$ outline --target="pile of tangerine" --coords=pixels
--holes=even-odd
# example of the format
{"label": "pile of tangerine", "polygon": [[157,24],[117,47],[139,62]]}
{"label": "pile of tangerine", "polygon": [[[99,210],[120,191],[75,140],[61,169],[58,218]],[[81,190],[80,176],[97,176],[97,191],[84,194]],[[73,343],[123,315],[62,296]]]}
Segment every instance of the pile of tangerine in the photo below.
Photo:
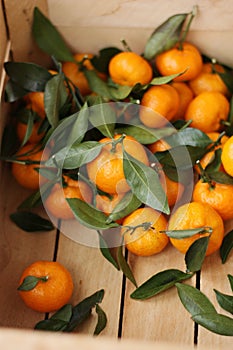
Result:
{"label": "pile of tangerine", "polygon": [[[196,46],[188,42],[183,42],[181,47],[177,45],[170,49],[157,55],[153,63],[161,76],[165,76],[183,72],[169,83],[148,87],[144,92],[139,104],[147,108],[142,108],[139,116],[142,124],[151,128],[160,128],[171,122],[182,120],[189,122],[191,127],[198,129],[205,133],[215,142],[223,129],[223,123],[227,121],[230,109],[230,92],[217,72],[224,72],[224,67],[216,63],[204,62],[201,54]],[[182,230],[203,227],[211,227],[212,231],[206,255],[211,254],[220,248],[224,235],[224,221],[233,218],[233,206],[232,195],[233,185],[217,183],[210,183],[203,181],[199,168],[194,168],[195,172],[200,177],[194,187],[192,201],[182,205],[169,217],[151,207],[142,207],[134,211],[121,221],[123,235],[128,250],[137,255],[146,256],[158,253],[166,247],[169,241],[184,254],[192,243],[199,238],[199,234],[186,238],[180,239],[170,238],[162,231],[171,230]],[[78,198],[89,203],[96,203],[96,208],[102,211],[108,216],[130,189],[124,175],[122,144],[118,143],[113,153],[111,150],[110,139],[106,138],[99,139],[99,143],[105,143],[99,155],[86,166],[88,178],[100,191],[94,199],[92,191],[86,182],[72,179],[64,173],[63,179],[66,187],[55,184],[45,202],[46,208],[51,215],[65,220],[75,218],[65,198]],[[112,57],[109,63],[109,76],[113,82],[120,85],[133,86],[138,83],[143,84],[149,84],[154,75],[151,62],[134,52],[119,52]],[[30,159],[39,161],[41,157],[41,150],[37,151],[38,146],[43,138],[44,134],[38,134],[37,129],[46,117],[44,105],[43,92],[30,92],[24,99],[26,108],[31,109],[37,113],[40,118],[34,124],[33,131],[26,145],[19,150],[19,159],[25,159],[25,155],[31,149]],[[13,163],[12,172],[16,180],[24,187],[35,190],[39,189],[39,174],[33,165]],[[79,65],[72,62],[63,62],[62,69],[64,74],[74,86],[77,86],[84,97],[92,93],[87,80]],[[224,136],[216,147],[222,149],[220,170],[233,177],[233,136]],[[124,149],[132,156],[147,166],[151,166],[144,146],[132,137],[126,135],[123,141]],[[173,181],[165,175],[161,177],[161,184],[165,188],[170,209],[181,198],[184,191],[184,184]],[[166,151],[172,147],[163,139],[146,146],[153,153]],[[90,60],[94,55],[88,54],[75,54],[75,60],[84,62],[86,69],[94,69]],[[215,150],[212,149],[199,161],[203,170],[211,161]],[[25,133],[25,126],[19,122],[17,126],[17,132],[19,140],[23,140]],[[125,226],[137,226],[132,235],[125,231]],[[141,224],[146,222],[152,223],[146,229]],[[107,79],[103,74],[97,73],[103,79]],[[115,140],[122,135],[115,135]]]}

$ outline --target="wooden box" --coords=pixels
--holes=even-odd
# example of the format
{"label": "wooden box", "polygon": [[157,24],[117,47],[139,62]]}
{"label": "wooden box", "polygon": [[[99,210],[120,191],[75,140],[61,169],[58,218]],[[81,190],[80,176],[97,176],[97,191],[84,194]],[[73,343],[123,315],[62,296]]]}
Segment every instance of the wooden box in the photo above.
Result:
{"label": "wooden box", "polygon": [[[0,288],[0,348],[19,349],[57,349],[81,347],[87,349],[91,348],[132,349],[177,349],[182,345],[187,349],[195,347],[202,349],[232,349],[232,338],[214,334],[201,327],[196,328],[188,313],[181,304],[174,288],[146,301],[136,301],[129,298],[134,286],[124,279],[122,273],[117,271],[103,258],[98,249],[76,243],[58,230],[50,232],[30,234],[19,229],[10,221],[9,216],[15,209],[27,192],[18,186],[11,175],[8,164],[2,163],[0,168],[1,206],[0,213],[1,217],[0,260],[1,281]],[[189,38],[192,42],[197,44],[202,52],[226,64],[233,66],[233,48],[232,44],[233,28],[232,20],[233,6],[232,1],[196,0],[143,0],[126,1],[122,0],[104,0],[97,2],[93,0],[65,0],[23,0],[19,1],[3,0],[0,5],[0,30],[1,34],[0,55],[0,86],[2,94],[6,77],[3,68],[3,62],[12,58],[16,61],[31,61],[46,66],[49,58],[36,47],[31,35],[32,16],[34,7],[38,6],[44,14],[47,14],[62,34],[74,52],[96,52],[106,46],[121,46],[120,39],[125,38],[133,50],[140,53],[148,37],[156,27],[173,14],[191,12],[193,5],[198,5],[198,13],[193,22]],[[16,291],[19,277],[23,269],[32,262],[41,259],[56,260],[65,265],[71,272],[74,278],[75,288],[72,303],[76,303],[102,287],[106,291],[102,306],[108,316],[108,325],[99,338],[92,338],[96,318],[93,314],[74,335],[44,333],[32,331],[36,322],[42,319],[43,315],[30,310],[23,304]],[[211,300],[219,311],[213,290],[215,288],[227,294],[231,293],[226,274],[232,274],[232,255],[226,264],[222,264],[218,252],[205,260],[199,281],[192,279],[190,284],[200,283],[200,288]],[[184,257],[169,246],[164,253],[152,257],[144,258],[129,255],[129,263],[139,284],[157,272],[172,267],[184,269]],[[5,124],[5,116],[10,111],[2,99],[0,129],[1,135]],[[233,225],[230,221],[225,228],[227,233]]]}

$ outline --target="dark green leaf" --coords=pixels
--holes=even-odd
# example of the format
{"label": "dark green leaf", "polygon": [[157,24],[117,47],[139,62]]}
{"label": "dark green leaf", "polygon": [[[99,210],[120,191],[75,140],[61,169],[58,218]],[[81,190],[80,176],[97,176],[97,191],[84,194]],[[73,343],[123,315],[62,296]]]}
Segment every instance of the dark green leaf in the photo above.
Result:
{"label": "dark green leaf", "polygon": [[134,195],[130,192],[127,192],[125,196],[122,199],[116,206],[113,210],[108,217],[107,222],[115,221],[119,219],[123,218],[131,213],[135,210],[141,205],[141,201]]}
{"label": "dark green leaf", "polygon": [[28,117],[27,124],[27,126],[23,141],[22,142],[21,146],[25,145],[29,139],[32,133],[32,131],[34,123],[34,117],[33,113],[30,113]]}
{"label": "dark green leaf", "polygon": [[85,226],[89,227],[89,228],[102,230],[112,228],[110,227],[115,227],[119,226],[118,224],[114,222],[107,224],[106,222],[107,216],[103,213],[92,206],[81,200],[77,198],[69,198],[71,199],[67,199],[67,201],[71,208],[75,217],[79,222]]}
{"label": "dark green leaf", "polygon": [[121,52],[121,50],[115,47],[107,47],[100,50],[98,55],[95,55],[91,60],[92,63],[96,70],[103,73],[108,74],[108,69],[109,63],[112,57]]}
{"label": "dark green leaf", "polygon": [[113,87],[111,86],[108,87],[113,100],[117,100],[118,101],[126,99],[130,94],[133,91],[134,87],[130,86],[118,85],[116,83]]}
{"label": "dark green leaf", "polygon": [[232,292],[233,290],[233,276],[229,274],[228,273],[228,277],[230,284]]}
{"label": "dark green leaf", "polygon": [[101,151],[103,145],[98,142],[94,141],[87,141],[76,146],[76,145],[66,147],[60,150],[47,161],[46,161],[45,165],[49,167],[55,165],[61,168],[68,169],[75,169],[91,161],[97,157]]}
{"label": "dark green leaf", "polygon": [[232,314],[233,314],[233,296],[222,293],[215,289],[214,290],[218,303],[223,309]]}
{"label": "dark green leaf", "polygon": [[51,56],[53,56],[59,61],[74,61],[74,58],[62,37],[50,20],[43,15],[39,8],[35,7],[33,21],[32,26],[32,30],[33,36],[37,44],[40,48],[42,50]]}
{"label": "dark green leaf", "polygon": [[20,228],[23,230],[28,232],[45,231],[53,230],[54,228],[53,224],[48,220],[43,218],[35,213],[23,211],[19,211],[10,215],[11,220]]}
{"label": "dark green leaf", "polygon": [[118,128],[116,128],[116,133],[121,134],[125,134],[133,137],[139,142],[142,144],[150,144],[159,140],[160,139],[170,135],[174,133],[177,135],[175,128],[169,127],[157,129],[147,128],[146,126],[140,125],[132,125],[128,126],[129,125]]}
{"label": "dark green leaf", "polygon": [[52,76],[48,71],[48,70],[38,65],[33,63],[19,62],[6,62],[4,65],[6,72],[13,82],[17,83],[17,85],[26,90],[31,91],[44,91],[45,86],[47,82]]}
{"label": "dark green leaf", "polygon": [[175,147],[184,145],[187,146],[191,146],[196,147],[205,148],[211,144],[213,143],[213,142],[205,133],[198,129],[189,127],[178,132],[174,133],[166,139],[166,140],[171,147]]}
{"label": "dark green leaf", "polygon": [[118,270],[119,270],[119,268],[118,264],[112,255],[110,250],[108,246],[106,241],[104,239],[103,235],[97,230],[99,237],[99,242],[100,250],[102,254],[105,258],[106,259]]}
{"label": "dark green leaf", "polygon": [[141,299],[141,300],[149,298],[158,294],[161,292],[166,290],[174,286],[177,282],[182,281],[188,279],[192,277],[192,274],[188,274],[176,269],[169,269],[160,272],[154,275],[145,282],[134,291],[130,296],[134,299]]}
{"label": "dark green leaf", "polygon": [[67,324],[69,324],[65,321],[57,319],[50,319],[52,318],[44,320],[38,322],[35,326],[34,329],[38,330],[51,331],[60,332],[58,331],[63,331],[67,328]]}
{"label": "dark green leaf", "polygon": [[196,272],[200,270],[202,266],[205,256],[209,241],[209,237],[202,237],[195,241],[194,242],[189,248],[185,255],[185,260],[186,266],[188,271],[192,272]]}
{"label": "dark green leaf", "polygon": [[68,145],[72,145],[74,142],[76,145],[82,141],[88,129],[88,123],[89,113],[89,109],[87,108],[87,104],[85,103],[80,111],[76,113],[69,117],[70,118],[72,118],[73,122],[72,127],[68,140]]}
{"label": "dark green leaf", "polygon": [[114,136],[114,131],[116,120],[116,114],[114,110],[110,105],[109,103],[102,103],[100,98],[98,103],[94,106],[90,108],[89,115],[89,120],[93,126],[97,128],[104,136],[111,138]]}
{"label": "dark green leaf", "polygon": [[233,185],[233,177],[229,175],[228,174],[221,171],[215,171],[210,173],[209,169],[208,172],[208,173],[211,180],[217,183],[229,185]]}
{"label": "dark green leaf", "polygon": [[57,74],[52,77],[47,83],[45,87],[44,104],[45,102],[45,111],[49,122],[52,127],[52,128],[56,128],[58,124],[59,120],[59,113],[61,109],[64,105],[67,100],[68,97],[66,89],[63,78],[61,74]]}
{"label": "dark green leaf", "polygon": [[9,157],[11,155],[15,153],[18,148],[18,142],[17,138],[16,129],[14,126],[9,124],[10,125],[6,125],[6,126],[4,129],[1,142],[1,156]]}
{"label": "dark green leaf", "polygon": [[98,316],[98,321],[94,331],[94,335],[99,335],[106,326],[107,322],[107,317],[105,313],[101,307],[97,304],[95,309]]}
{"label": "dark green leaf", "polygon": [[156,156],[163,165],[166,165],[177,168],[178,171],[182,170],[183,171],[192,168],[196,161],[202,158],[206,151],[203,148],[190,146],[177,146],[163,152],[160,152],[160,157],[158,152],[157,151]]}
{"label": "dark green leaf", "polygon": [[167,235],[168,236],[172,238],[181,239],[190,237],[196,234],[198,234],[211,233],[212,231],[210,227],[202,227],[193,229],[175,230],[172,230],[160,231],[166,233]]}
{"label": "dark green leaf", "polygon": [[228,257],[230,253],[233,248],[233,230],[230,231],[230,232],[226,234],[222,242],[220,249],[220,255],[223,265],[226,262]]}
{"label": "dark green leaf", "polygon": [[104,295],[104,291],[105,290],[101,289],[83,300],[75,306],[73,308],[72,312],[72,316],[69,322],[69,323],[65,329],[66,332],[71,332],[90,315],[91,313],[92,308],[96,306],[96,304],[98,304],[102,302]]}
{"label": "dark green leaf", "polygon": [[173,47],[179,40],[183,25],[186,19],[188,14],[177,14],[170,17],[158,27],[157,27],[148,40],[145,47],[144,54],[145,58],[149,60],[153,59],[156,55],[160,53]]}
{"label": "dark green leaf", "polygon": [[107,83],[102,80],[97,74],[94,70],[89,70],[85,69],[84,72],[85,76],[87,79],[90,89],[98,95],[99,95],[105,99],[110,100],[112,99],[112,96],[108,86]]}
{"label": "dark green leaf", "polygon": [[205,173],[209,174],[210,178],[211,176],[211,174],[214,173],[219,172],[219,171],[221,164],[221,157],[222,149],[220,148],[216,150],[215,150],[213,159],[209,162],[209,163],[205,168]]}
{"label": "dark green leaf", "polygon": [[217,314],[217,313],[213,305],[207,297],[201,291],[194,287],[189,285],[177,283],[176,285],[178,292],[179,297],[182,303],[188,312],[193,316],[197,315],[198,314],[208,313],[213,314]]}
{"label": "dark green leaf", "polygon": [[233,93],[233,78],[232,71],[228,71],[230,70],[227,71],[223,73],[217,72],[217,73],[221,78],[227,87],[230,92]]}
{"label": "dark green leaf", "polygon": [[5,102],[10,102],[8,103],[14,102],[19,99],[26,95],[29,91],[23,88],[11,79],[9,79],[6,84],[5,88],[5,92],[4,96]]}
{"label": "dark green leaf", "polygon": [[22,291],[29,291],[35,288],[40,281],[46,282],[48,278],[45,276],[41,277],[31,276],[33,275],[29,275],[27,276],[26,276],[21,284],[17,289],[17,290]]}
{"label": "dark green leaf", "polygon": [[123,151],[123,165],[125,177],[130,186],[133,193],[140,201],[153,208],[161,211],[169,215],[169,207],[167,202],[167,198],[159,180],[158,174],[150,167],[145,165],[129,155],[127,152]]}
{"label": "dark green leaf", "polygon": [[212,332],[218,334],[228,336],[233,336],[233,319],[224,315],[215,313],[210,313],[206,312],[208,313],[204,313],[193,315],[192,317],[193,321]]}
{"label": "dark green leaf", "polygon": [[123,247],[124,246],[120,245],[117,250],[117,255],[118,263],[121,269],[124,274],[134,285],[137,289],[137,283],[135,279],[132,271],[130,267],[123,254]]}
{"label": "dark green leaf", "polygon": [[61,320],[65,322],[69,322],[71,318],[72,314],[72,305],[70,304],[66,304],[52,315],[50,319],[55,320]]}

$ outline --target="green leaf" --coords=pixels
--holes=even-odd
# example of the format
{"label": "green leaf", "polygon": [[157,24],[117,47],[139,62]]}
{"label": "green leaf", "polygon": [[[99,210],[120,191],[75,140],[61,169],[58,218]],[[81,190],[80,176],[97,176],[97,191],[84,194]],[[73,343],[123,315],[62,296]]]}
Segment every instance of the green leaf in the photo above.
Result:
{"label": "green leaf", "polygon": [[189,127],[178,132],[173,134],[167,138],[166,139],[166,140],[171,147],[175,147],[183,145],[196,147],[205,148],[214,142],[205,134],[205,133],[198,129]]}
{"label": "green leaf", "polygon": [[101,151],[103,145],[98,142],[94,141],[86,141],[86,142],[76,145],[65,147],[52,156],[49,160],[46,161],[45,165],[49,167],[55,165],[61,168],[68,169],[75,169],[91,161],[97,157]]}
{"label": "green leaf", "polygon": [[123,151],[123,166],[125,177],[127,181],[130,186],[132,191],[137,198],[142,202],[147,205],[157,210],[159,210],[169,215],[169,207],[167,202],[167,198],[159,180],[158,174],[150,167],[145,165],[129,155],[127,152]]}
{"label": "green leaf", "polygon": [[221,159],[222,149],[220,148],[216,150],[215,150],[213,159],[212,159],[209,163],[205,168],[205,173],[207,173],[211,178],[211,174],[217,172],[218,174],[221,164]]}
{"label": "green leaf", "polygon": [[140,200],[134,195],[130,192],[127,192],[120,202],[116,205],[112,212],[113,213],[110,213],[106,222],[108,223],[112,221],[116,221],[119,219],[123,218],[131,213],[138,208],[142,204]]}
{"label": "green leaf", "polygon": [[211,180],[217,183],[229,185],[233,185],[233,177],[229,175],[228,174],[221,171],[215,171],[210,173],[210,170],[208,170],[208,174]]}
{"label": "green leaf", "polygon": [[32,33],[35,40],[37,44],[40,48],[42,50],[51,56],[53,56],[59,61],[74,61],[73,56],[62,37],[58,31],[48,18],[44,16],[37,6],[36,8],[35,6],[32,27]]}
{"label": "green leaf", "polygon": [[136,299],[140,299],[142,300],[147,299],[156,295],[163,291],[164,291],[174,286],[177,282],[182,281],[188,279],[192,277],[192,274],[188,274],[181,271],[177,269],[169,269],[160,272],[154,275],[145,282],[134,291],[130,296],[131,298]]}
{"label": "green leaf", "polygon": [[190,272],[196,272],[200,270],[202,266],[204,260],[208,245],[209,241],[209,237],[202,237],[193,242],[191,246],[189,248],[185,255],[185,261],[187,269]]}
{"label": "green leaf", "polygon": [[121,101],[122,100],[126,99],[134,89],[134,86],[130,86],[114,84],[114,86],[109,86],[108,88],[113,100]]}
{"label": "green leaf", "polygon": [[172,230],[160,231],[167,234],[166,235],[172,238],[181,239],[191,237],[196,234],[201,234],[210,233],[212,232],[210,227],[202,227],[193,229],[175,230]]}
{"label": "green leaf", "polygon": [[147,87],[153,85],[153,86],[156,85],[161,85],[166,84],[170,82],[177,77],[183,74],[186,71],[182,71],[182,72],[166,76],[162,76],[156,77],[151,80],[149,84],[145,85],[143,85],[143,90],[147,89]]}
{"label": "green leaf", "polygon": [[222,293],[215,289],[214,290],[218,303],[223,309],[232,314],[233,314],[233,296]]}
{"label": "green leaf", "polygon": [[25,145],[29,139],[32,133],[32,131],[34,123],[34,115],[33,113],[29,113],[28,119],[27,122],[27,126],[23,141],[22,140],[21,146]]}
{"label": "green leaf", "polygon": [[60,309],[52,315],[49,319],[43,320],[39,322],[35,325],[34,329],[40,330],[55,331],[64,331],[68,324],[71,318],[72,314],[72,305],[70,304],[66,304]]}
{"label": "green leaf", "polygon": [[148,40],[145,47],[144,53],[144,57],[149,60],[153,59],[156,55],[160,53],[173,47],[179,40],[183,25],[188,15],[189,14],[177,14],[170,17],[158,27],[157,27]]}
{"label": "green leaf", "polygon": [[223,239],[220,249],[220,255],[223,265],[226,262],[228,257],[230,253],[233,248],[233,230],[232,230],[226,234]]}
{"label": "green leaf", "polygon": [[70,304],[66,304],[53,314],[50,319],[53,320],[60,320],[65,322],[69,322],[71,318],[72,314],[72,305]]}
{"label": "green leaf", "polygon": [[227,69],[224,73],[216,72],[218,74],[225,84],[230,92],[233,93],[233,78],[232,71],[228,70]]}
{"label": "green leaf", "polygon": [[66,332],[71,332],[91,314],[91,311],[93,307],[102,302],[104,295],[104,291],[105,290],[101,289],[83,300],[75,306],[73,307],[72,312],[72,316],[69,322],[69,323],[65,329]]}
{"label": "green leaf", "polygon": [[48,70],[38,65],[33,63],[19,62],[6,62],[4,65],[7,74],[11,79],[11,81],[15,83],[22,89],[30,91],[44,91],[47,82],[52,76],[48,71]]}
{"label": "green leaf", "polygon": [[47,282],[48,278],[47,276],[39,277],[34,276],[30,275],[26,276],[21,284],[17,289],[17,290],[22,291],[29,291],[35,288],[40,281],[45,282]]}
{"label": "green leaf", "polygon": [[75,217],[81,224],[90,228],[95,229],[103,230],[119,226],[117,223],[106,223],[107,216],[103,213],[92,206],[81,200],[77,198],[69,198],[71,199],[67,199],[67,201],[72,210]]}
{"label": "green leaf", "polygon": [[233,319],[224,315],[215,313],[200,313],[202,314],[197,314],[192,316],[193,321],[212,332],[218,334],[228,336],[233,336]]}
{"label": "green leaf", "polygon": [[94,335],[99,335],[106,326],[107,322],[107,317],[105,313],[101,307],[97,304],[95,309],[98,316],[98,321],[94,331]]}
{"label": "green leaf", "polygon": [[194,287],[186,284],[182,284],[178,283],[176,285],[178,292],[179,297],[182,303],[188,312],[193,316],[200,314],[208,313],[213,314],[218,314],[217,313],[213,305],[207,297],[201,291]]}
{"label": "green leaf", "polygon": [[112,255],[110,250],[108,246],[106,241],[105,241],[103,236],[98,229],[97,232],[99,236],[99,242],[100,250],[105,259],[107,260],[118,270],[120,269],[117,262],[116,261]]}
{"label": "green leaf", "polygon": [[29,91],[23,88],[12,80],[13,79],[9,79],[6,84],[4,94],[4,100],[9,103],[14,102],[19,99],[25,96]]}
{"label": "green leaf", "polygon": [[79,112],[76,113],[69,117],[73,122],[69,137],[68,138],[68,145],[72,145],[74,142],[76,145],[82,141],[88,129],[88,125],[89,111],[87,104],[85,103]]}
{"label": "green leaf", "polygon": [[227,275],[230,283],[231,289],[233,292],[233,276],[229,274]]}
{"label": "green leaf", "polygon": [[66,89],[63,78],[61,74],[56,74],[58,75],[53,76],[47,83],[45,87],[44,104],[45,102],[45,111],[49,122],[52,127],[52,128],[56,128],[58,124],[59,120],[59,113],[61,109],[64,105],[67,100],[68,97]]}
{"label": "green leaf", "polygon": [[91,60],[92,63],[96,70],[103,73],[108,74],[108,69],[109,63],[112,57],[121,52],[121,50],[115,47],[107,47],[100,50],[98,55],[95,55]]}
{"label": "green leaf", "polygon": [[114,110],[110,105],[109,103],[102,103],[100,97],[98,102],[97,100],[97,104],[90,108],[89,115],[89,120],[93,126],[97,128],[104,136],[111,138],[114,136],[114,132],[116,120],[116,114]]}
{"label": "green leaf", "polygon": [[177,135],[175,128],[171,127],[162,128],[158,129],[152,129],[145,127],[147,126],[139,125],[132,125],[128,126],[124,126],[116,128],[116,133],[121,134],[125,134],[134,137],[139,143],[144,144],[150,144],[155,142],[162,138],[163,138],[170,135],[174,133]]}
{"label": "green leaf", "polygon": [[123,249],[122,245],[120,245],[117,250],[117,257],[118,263],[121,269],[124,274],[134,285],[137,289],[137,283],[135,279],[132,271],[130,267],[123,254]]}
{"label": "green leaf", "polygon": [[97,74],[94,70],[88,70],[86,69],[83,71],[85,76],[87,79],[90,89],[98,95],[99,95],[105,99],[107,100],[111,100],[113,96],[112,96],[109,88],[106,82],[103,81]]}
{"label": "green leaf", "polygon": [[20,228],[25,231],[29,232],[44,231],[49,231],[54,229],[54,227],[52,223],[48,220],[43,218],[35,213],[23,211],[19,211],[10,215],[11,220]]}
{"label": "green leaf", "polygon": [[50,319],[52,318],[44,320],[38,322],[35,326],[34,329],[38,330],[51,331],[57,332],[61,331],[65,331],[65,330],[67,327],[68,322],[62,320],[56,319]]}
{"label": "green leaf", "polygon": [[156,156],[160,162],[164,165],[168,165],[168,166],[176,168],[178,172],[179,171],[181,170],[183,171],[192,168],[196,161],[202,158],[206,151],[202,148],[201,147],[185,146],[181,145],[183,146],[180,146],[174,147],[166,151],[156,153]]}

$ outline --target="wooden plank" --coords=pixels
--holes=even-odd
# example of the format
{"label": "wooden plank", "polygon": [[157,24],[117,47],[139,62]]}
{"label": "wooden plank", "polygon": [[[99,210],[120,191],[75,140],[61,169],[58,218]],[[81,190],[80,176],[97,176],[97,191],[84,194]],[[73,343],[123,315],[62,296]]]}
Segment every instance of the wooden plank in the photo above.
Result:
{"label": "wooden plank", "polygon": [[[129,295],[133,292],[134,287],[131,283],[127,282],[126,287],[126,291],[123,322],[123,327],[122,338],[128,338],[141,339],[153,341],[170,342],[174,344],[178,343],[186,345],[192,345],[194,336],[194,323],[190,320],[190,316],[186,312],[178,297],[176,289],[173,288],[147,300],[141,301],[131,299]],[[176,268],[185,271],[184,256],[169,245],[164,251],[159,254],[149,257],[137,257],[131,254],[129,256],[129,261],[139,286],[150,277],[160,271],[170,268]],[[186,282],[195,284],[195,279],[193,276],[192,280]]]}
{"label": "wooden plank", "polygon": [[1,318],[0,323],[0,327],[10,327],[33,328],[36,322],[43,319],[44,315],[28,309],[18,295],[17,290],[19,278],[24,269],[32,262],[42,259],[52,260],[54,251],[55,231],[40,233],[28,233],[21,230],[9,220],[9,216],[29,193],[21,188],[12,177],[8,165],[1,166],[0,183],[1,188],[0,215],[0,220],[1,224],[0,233],[1,237],[0,242],[0,270],[1,274],[0,295],[1,302],[0,305],[0,312]]}
{"label": "wooden plank", "polygon": [[[216,253],[206,258],[201,275],[201,291],[209,298],[216,308],[218,312],[227,315],[231,317],[231,315],[223,310],[218,304],[215,296],[214,289],[226,294],[232,295],[232,293],[227,275],[229,274],[233,274],[232,264],[233,260],[233,256],[232,251],[225,264],[222,264],[218,251]],[[228,349],[232,348],[232,337],[223,336],[212,333],[202,327],[199,327],[198,336],[198,344],[211,348],[214,346],[218,346],[222,349]],[[225,226],[225,231],[228,232],[233,229],[233,221],[228,221]]]}
{"label": "wooden plank", "polygon": [[[8,350],[30,350],[63,350],[65,349],[74,350],[78,348],[88,350],[126,350],[155,350],[180,350],[180,346],[178,345],[160,342],[148,342],[128,340],[115,340],[108,337],[91,337],[83,335],[63,334],[44,332],[42,333],[37,332],[17,330],[3,329],[0,332],[0,347],[4,348],[6,343]],[[192,347],[186,345],[184,350],[192,350]],[[219,348],[211,348],[214,350],[222,350]],[[199,350],[206,350],[209,348],[203,348]]]}
{"label": "wooden plank", "polygon": [[5,0],[5,4],[7,21],[9,29],[9,34],[12,45],[13,57],[15,61],[30,61],[35,63],[48,65],[50,62],[50,58],[40,50],[34,41],[31,32],[32,23],[33,15],[33,10],[35,6],[38,6],[43,13],[47,14],[47,0],[23,0],[16,3],[10,0]]}
{"label": "wooden plank", "polygon": [[[108,321],[106,329],[100,335],[110,336],[116,338],[118,334],[118,327],[120,311],[120,307],[122,284],[122,273],[118,271],[104,258],[94,243],[91,247],[91,242],[89,245],[82,243],[77,239],[72,239],[63,234],[61,234],[58,251],[57,260],[64,264],[69,268],[74,279],[75,287],[74,293],[72,301],[74,305],[83,299],[100,289],[105,289],[105,295],[101,306],[107,314]],[[92,318],[83,324],[78,330],[78,332],[86,334],[92,334],[94,330],[97,319],[94,310]],[[85,235],[89,233],[80,225],[78,231]],[[67,232],[67,227],[65,228],[67,223],[63,223],[61,230]],[[69,231],[72,231],[72,224],[69,222]]]}
{"label": "wooden plank", "polygon": [[2,2],[0,4],[0,29],[1,37],[0,54],[0,81],[1,81],[3,70],[3,64],[5,56],[8,40],[6,27],[4,17]]}

